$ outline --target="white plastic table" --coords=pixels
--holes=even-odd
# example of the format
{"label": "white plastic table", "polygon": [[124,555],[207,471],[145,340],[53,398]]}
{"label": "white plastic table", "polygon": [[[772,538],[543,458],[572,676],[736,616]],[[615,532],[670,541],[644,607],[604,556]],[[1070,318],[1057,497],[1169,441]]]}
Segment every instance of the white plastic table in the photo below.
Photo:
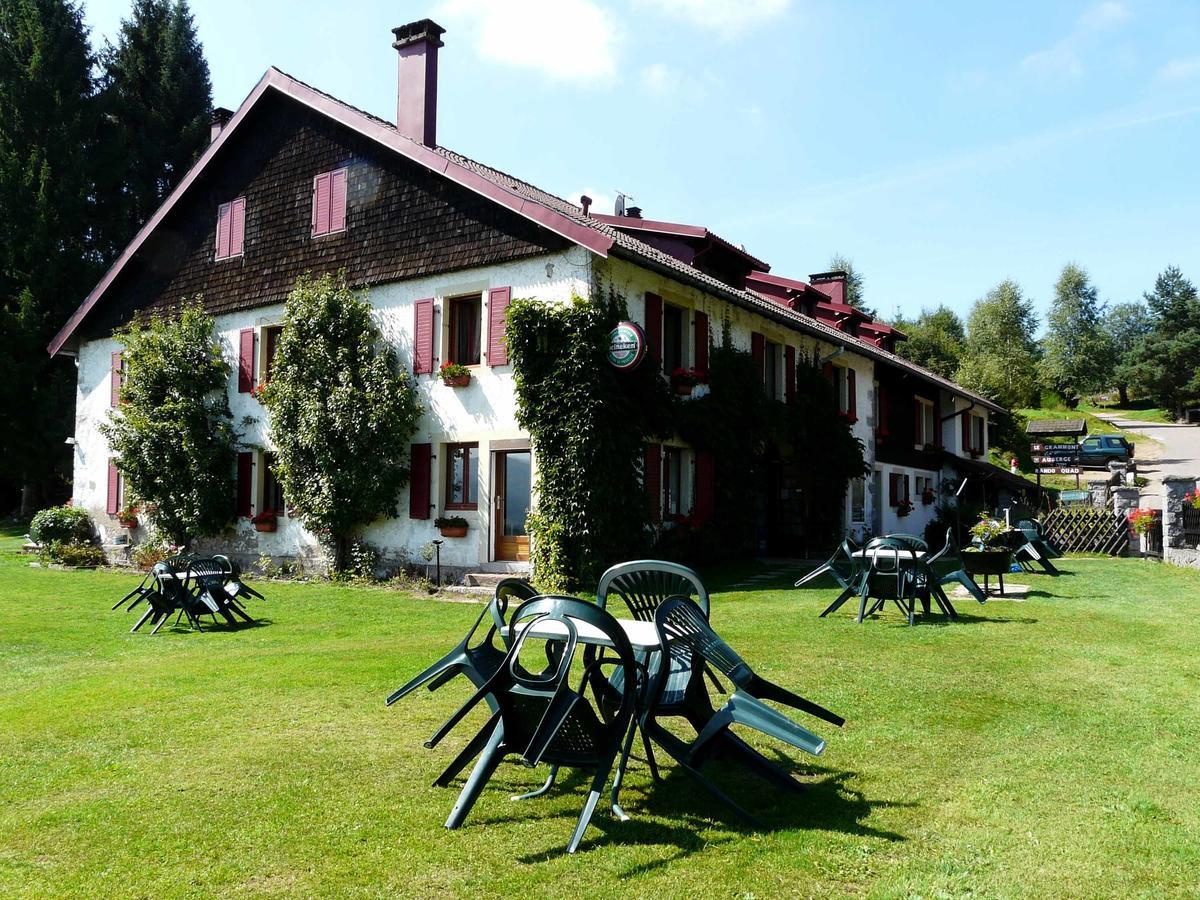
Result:
{"label": "white plastic table", "polygon": [[[629,639],[630,643],[635,651],[658,651],[661,647],[657,631],[653,622],[624,619],[617,619],[618,623]],[[545,639],[561,639],[565,640],[568,636],[566,628],[560,620],[535,620],[531,623],[517,624],[516,630],[523,633],[528,627],[532,636]],[[579,642],[601,646],[612,647],[612,642],[602,631],[589,623],[572,619],[576,628]],[[504,638],[509,635],[510,629],[507,625],[502,631]]]}
{"label": "white plastic table", "polygon": [[858,559],[870,560],[877,555],[882,558],[895,558],[898,553],[902,560],[921,559],[925,558],[927,554],[925,551],[917,550],[912,551],[881,547],[881,548],[870,550],[865,549],[856,551],[852,555]]}

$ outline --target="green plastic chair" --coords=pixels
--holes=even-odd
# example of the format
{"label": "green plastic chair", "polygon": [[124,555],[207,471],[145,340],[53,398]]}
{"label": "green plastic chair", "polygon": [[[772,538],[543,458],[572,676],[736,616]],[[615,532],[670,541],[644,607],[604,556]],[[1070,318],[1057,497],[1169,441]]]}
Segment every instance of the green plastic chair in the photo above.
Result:
{"label": "green plastic chair", "polygon": [[966,572],[961,553],[954,538],[953,528],[948,528],[946,533],[944,547],[926,561],[928,566],[939,586],[954,583],[961,584],[981,605],[987,601],[986,595],[970,574]]}
{"label": "green plastic chair", "polygon": [[[771,783],[799,791],[802,785],[731,732],[734,725],[753,729],[817,756],[824,751],[825,741],[763,702],[768,699],[841,726],[844,718],[757,675],[729,644],[713,631],[702,609],[688,597],[676,596],[661,604],[654,618],[666,662],[652,680],[647,703],[640,719],[641,729],[707,791],[756,825],[756,819],[699,772],[701,767],[716,753],[734,758]],[[714,709],[700,672],[709,667],[724,674],[733,684],[729,699],[720,709]],[[670,717],[684,717],[698,734],[689,744],[664,727],[659,720]],[[682,687],[669,674],[682,671],[689,675]],[[652,766],[652,774],[659,779],[656,767]]]}
{"label": "green plastic chair", "polygon": [[1018,528],[1025,533],[1027,540],[1035,544],[1042,555],[1049,559],[1060,558],[1062,554],[1047,537],[1043,524],[1038,520],[1026,520],[1019,520]]}
{"label": "green plastic chair", "polygon": [[911,547],[912,549],[923,552],[928,552],[929,548],[928,543],[922,538],[915,535],[903,533],[886,534],[886,538],[895,541],[899,541]]}
{"label": "green plastic chair", "polygon": [[597,589],[597,605],[606,609],[610,594],[615,594],[623,600],[634,619],[641,621],[653,621],[657,607],[668,598],[675,595],[694,596],[707,616],[709,612],[709,595],[699,576],[694,570],[674,562],[658,560],[634,560],[612,566],[602,574]]}
{"label": "green plastic chair", "polygon": [[[461,826],[503,757],[517,754],[528,765],[549,764],[552,773],[543,787],[517,799],[539,796],[549,790],[560,766],[593,772],[590,790],[567,848],[570,853],[576,852],[619,756],[622,762],[612,786],[612,802],[616,809],[621,776],[633,736],[632,721],[643,678],[626,634],[613,616],[595,605],[572,597],[540,596],[524,602],[513,615],[510,624],[513,643],[497,672],[425,744],[434,748],[477,704],[491,695],[498,707],[479,734],[486,735],[486,745],[444,826],[450,830]],[[586,625],[600,632],[607,644],[585,667],[576,687],[572,687],[571,668],[580,644],[579,625]],[[522,659],[522,652],[538,641],[555,643],[554,664],[540,673],[529,672]],[[597,679],[611,684],[611,672],[621,671],[623,688],[619,704],[607,703],[588,689]],[[554,637],[544,638],[533,634],[536,627],[555,626]]]}
{"label": "green plastic chair", "polygon": [[244,583],[240,566],[226,555],[215,555],[211,558],[225,565],[227,571],[226,590],[236,598],[244,594],[266,601],[265,597],[252,587]]}
{"label": "green plastic chair", "polygon": [[851,538],[846,538],[835,550],[828,560],[795,582],[794,586],[800,588],[826,574],[833,578],[845,591],[855,584],[861,568],[854,554],[860,549]]}

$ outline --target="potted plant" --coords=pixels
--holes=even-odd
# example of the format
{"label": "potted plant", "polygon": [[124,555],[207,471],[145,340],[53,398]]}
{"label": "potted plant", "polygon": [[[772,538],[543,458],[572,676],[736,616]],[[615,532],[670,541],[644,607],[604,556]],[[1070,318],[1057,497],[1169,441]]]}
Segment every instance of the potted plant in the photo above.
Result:
{"label": "potted plant", "polygon": [[1012,564],[1012,552],[1006,542],[1007,527],[1004,522],[992,517],[988,511],[980,512],[980,520],[969,530],[972,537],[972,544],[964,549],[963,558],[964,567],[968,574],[989,576],[993,575],[1002,576],[1010,572]]}
{"label": "potted plant", "polygon": [[695,369],[686,369],[681,367],[675,369],[671,374],[670,381],[676,393],[681,396],[690,396],[695,385],[704,381],[706,376],[703,371]]}
{"label": "potted plant", "polygon": [[922,492],[921,498],[923,505],[927,506],[933,504],[936,499],[936,493],[932,487],[926,487]]}
{"label": "potted plant", "polygon": [[1185,505],[1187,505],[1196,510],[1200,510],[1200,487],[1185,495],[1184,500]]}
{"label": "potted plant", "polygon": [[131,530],[136,528],[138,524],[138,517],[137,519],[138,508],[134,505],[130,504],[117,513],[118,520],[121,526]]}
{"label": "potted plant", "polygon": [[896,511],[897,517],[905,517],[910,514],[915,505],[909,499],[904,499],[899,502],[896,507]]}
{"label": "potted plant", "polygon": [[277,514],[275,510],[271,509],[267,509],[254,516],[251,520],[256,531],[262,533],[268,533],[275,532],[277,527]]}
{"label": "potted plant", "polygon": [[442,364],[439,370],[439,375],[446,386],[455,387],[463,387],[469,384],[471,377],[470,371],[466,366],[449,361]]}
{"label": "potted plant", "polygon": [[469,526],[468,521],[461,516],[437,517],[434,523],[443,537],[464,537],[467,533]]}

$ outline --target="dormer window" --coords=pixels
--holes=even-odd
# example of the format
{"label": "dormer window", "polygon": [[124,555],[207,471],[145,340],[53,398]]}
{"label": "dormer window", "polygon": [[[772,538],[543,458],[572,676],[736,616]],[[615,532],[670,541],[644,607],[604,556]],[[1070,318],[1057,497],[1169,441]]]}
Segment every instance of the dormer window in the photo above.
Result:
{"label": "dormer window", "polygon": [[245,197],[241,197],[218,206],[215,248],[215,260],[221,260],[243,255],[245,224]]}
{"label": "dormer window", "polygon": [[313,182],[312,219],[312,233],[314,237],[341,232],[346,230],[347,188],[348,168],[345,167],[317,175]]}

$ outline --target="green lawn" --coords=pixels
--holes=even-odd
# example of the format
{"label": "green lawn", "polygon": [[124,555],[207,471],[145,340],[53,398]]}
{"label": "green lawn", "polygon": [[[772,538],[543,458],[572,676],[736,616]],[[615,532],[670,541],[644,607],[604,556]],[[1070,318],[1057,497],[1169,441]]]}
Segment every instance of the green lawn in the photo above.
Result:
{"label": "green lawn", "polygon": [[1082,401],[1080,408],[1090,413],[1111,413],[1130,420],[1154,423],[1168,423],[1174,421],[1165,409],[1138,404],[1123,407],[1116,403],[1093,405]]}
{"label": "green lawn", "polygon": [[643,763],[634,763],[623,800],[634,820],[621,824],[599,811],[578,857],[561,855],[584,795],[578,778],[546,798],[515,804],[507,796],[540,783],[539,773],[513,765],[503,768],[461,832],[441,829],[456,792],[428,786],[463,738],[429,752],[420,743],[467,694],[462,683],[385,708],[385,694],[457,640],[479,608],[357,587],[268,583],[261,627],[195,634],[183,630],[129,635],[130,617],[108,608],[135,580],[128,574],[36,571],[15,555],[11,536],[0,554],[0,895],[141,896],[219,895],[826,896],[1194,895],[1200,864],[1200,625],[1197,574],[1139,561],[1063,560],[1064,577],[1026,576],[1034,588],[1027,602],[960,603],[962,622],[904,627],[894,612],[858,627],[849,615],[817,619],[832,590],[787,591],[784,579],[714,597],[716,627],[762,672],[847,716],[843,731],[809,720],[830,742],[823,758],[797,758],[807,793],[785,796],[752,779],[724,780],[764,813],[769,829],[750,832],[677,774],[653,789]]}

